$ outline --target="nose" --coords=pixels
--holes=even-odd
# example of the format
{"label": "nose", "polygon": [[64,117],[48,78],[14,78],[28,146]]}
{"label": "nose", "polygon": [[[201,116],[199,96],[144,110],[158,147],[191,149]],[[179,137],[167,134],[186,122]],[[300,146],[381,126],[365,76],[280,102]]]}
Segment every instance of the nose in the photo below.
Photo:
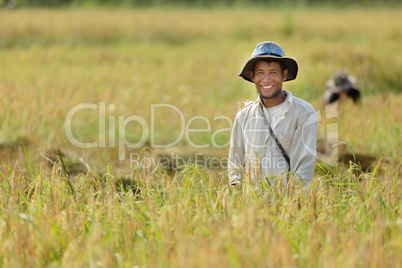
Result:
{"label": "nose", "polygon": [[269,81],[270,79],[270,75],[268,74],[264,74],[263,79],[263,81]]}

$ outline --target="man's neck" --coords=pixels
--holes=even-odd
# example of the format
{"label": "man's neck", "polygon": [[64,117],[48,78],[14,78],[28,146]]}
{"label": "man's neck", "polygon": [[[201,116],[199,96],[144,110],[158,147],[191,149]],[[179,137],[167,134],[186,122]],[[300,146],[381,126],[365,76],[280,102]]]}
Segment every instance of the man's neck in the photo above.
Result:
{"label": "man's neck", "polygon": [[271,108],[276,106],[284,102],[286,98],[286,96],[284,91],[281,91],[277,97],[271,99],[267,99],[261,98],[265,107],[267,108]]}

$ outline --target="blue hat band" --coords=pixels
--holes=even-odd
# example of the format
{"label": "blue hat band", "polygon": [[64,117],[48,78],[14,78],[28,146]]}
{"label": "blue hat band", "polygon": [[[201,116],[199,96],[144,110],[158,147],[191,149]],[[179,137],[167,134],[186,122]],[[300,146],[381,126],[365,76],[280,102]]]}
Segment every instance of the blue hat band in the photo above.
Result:
{"label": "blue hat band", "polygon": [[278,57],[282,57],[283,56],[275,53],[263,53],[265,54],[260,54],[255,56],[264,56],[269,55]]}

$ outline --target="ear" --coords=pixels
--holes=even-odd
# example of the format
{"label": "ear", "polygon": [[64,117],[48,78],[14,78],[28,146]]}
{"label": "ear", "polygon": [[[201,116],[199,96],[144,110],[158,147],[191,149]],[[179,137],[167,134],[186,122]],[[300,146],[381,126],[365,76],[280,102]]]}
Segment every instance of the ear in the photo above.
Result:
{"label": "ear", "polygon": [[286,81],[288,74],[288,69],[285,69],[283,72],[283,81]]}
{"label": "ear", "polygon": [[250,76],[253,82],[254,82],[254,72],[252,71],[250,71]]}

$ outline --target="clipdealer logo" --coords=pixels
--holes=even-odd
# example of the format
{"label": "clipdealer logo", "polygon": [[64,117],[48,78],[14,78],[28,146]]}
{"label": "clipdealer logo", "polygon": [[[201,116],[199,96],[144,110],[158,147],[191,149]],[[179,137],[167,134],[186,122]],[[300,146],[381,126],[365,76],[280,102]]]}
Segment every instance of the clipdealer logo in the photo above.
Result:
{"label": "clipdealer logo", "polygon": [[[220,149],[229,147],[230,140],[223,144],[218,143],[217,139],[217,135],[225,132],[230,136],[233,125],[233,121],[229,116],[223,115],[214,116],[212,124],[207,117],[200,115],[193,116],[186,121],[185,115],[181,109],[171,104],[161,103],[150,105],[150,120],[149,124],[145,118],[135,114],[127,117],[120,115],[106,115],[116,110],[116,105],[112,104],[106,105],[106,102],[102,101],[98,103],[84,103],[76,105],[70,109],[66,116],[64,124],[65,132],[67,138],[71,144],[79,148],[85,149],[92,148],[118,148],[119,158],[122,161],[126,159],[126,148],[138,149],[143,147],[148,142],[153,149],[163,149],[175,147],[184,137],[188,145],[195,149],[215,148]],[[320,151],[314,150],[305,144],[305,149],[310,153],[316,155],[316,159],[331,165],[337,165],[338,148],[334,146],[338,141],[338,104],[335,105],[325,106],[324,109],[316,111],[317,117],[312,117],[307,124],[321,123],[325,130],[325,134],[321,139],[325,144],[325,151]],[[98,141],[86,142],[80,141],[73,133],[73,121],[75,117],[85,110],[92,110],[97,114],[98,128],[98,137],[92,137]],[[166,113],[175,113],[180,122],[180,130],[178,135],[175,140],[168,143],[157,143],[156,138],[157,129],[155,123],[158,121],[156,111]],[[195,133],[211,133],[210,143],[198,144],[193,141],[189,135]],[[136,126],[136,133],[140,133],[139,141],[131,142],[126,137],[127,128],[129,124]],[[194,121],[201,121],[205,123],[206,128],[193,128]],[[225,126],[212,132],[212,125],[217,122]],[[130,156],[130,162],[134,159],[138,159],[138,155],[134,153],[135,157]],[[238,112],[242,107],[242,103],[238,101]]]}
{"label": "clipdealer logo", "polygon": [[[233,123],[232,119],[228,116],[220,115],[213,118],[213,122],[221,121],[228,126],[212,132],[212,125],[209,119],[204,116],[200,115],[193,116],[186,122],[184,114],[178,107],[170,104],[151,104],[150,108],[151,112],[150,124],[142,117],[138,115],[133,115],[126,117],[122,115],[117,116],[113,115],[106,115],[107,111],[112,112],[116,110],[115,104],[110,104],[106,107],[106,102],[99,102],[98,104],[92,103],[87,103],[79,104],[70,109],[66,116],[64,126],[66,136],[70,143],[79,148],[87,149],[96,147],[103,148],[119,148],[119,160],[125,160],[126,156],[126,148],[138,149],[144,146],[147,141],[150,141],[150,146],[157,149],[170,148],[178,144],[184,137],[189,145],[196,149],[202,149],[211,147],[218,148],[225,148],[229,146],[229,141],[224,144],[219,144],[217,140],[217,135],[226,132],[230,133]],[[73,121],[75,116],[81,112],[88,109],[97,111],[99,129],[98,130],[98,141],[86,142],[80,141],[73,133]],[[156,114],[157,110],[164,112],[172,112],[176,113],[180,121],[180,130],[179,134],[174,141],[164,144],[158,144],[155,137],[156,129],[155,122],[157,121]],[[136,142],[129,142],[126,136],[126,129],[129,124],[135,124],[139,127],[137,132],[141,133],[140,139]],[[189,136],[193,133],[211,133],[210,143],[196,144]],[[192,126],[195,121],[202,121],[206,124],[206,128],[193,128]],[[116,120],[118,126],[116,134]],[[108,141],[105,140],[108,134]],[[116,139],[118,144],[116,146]]]}

